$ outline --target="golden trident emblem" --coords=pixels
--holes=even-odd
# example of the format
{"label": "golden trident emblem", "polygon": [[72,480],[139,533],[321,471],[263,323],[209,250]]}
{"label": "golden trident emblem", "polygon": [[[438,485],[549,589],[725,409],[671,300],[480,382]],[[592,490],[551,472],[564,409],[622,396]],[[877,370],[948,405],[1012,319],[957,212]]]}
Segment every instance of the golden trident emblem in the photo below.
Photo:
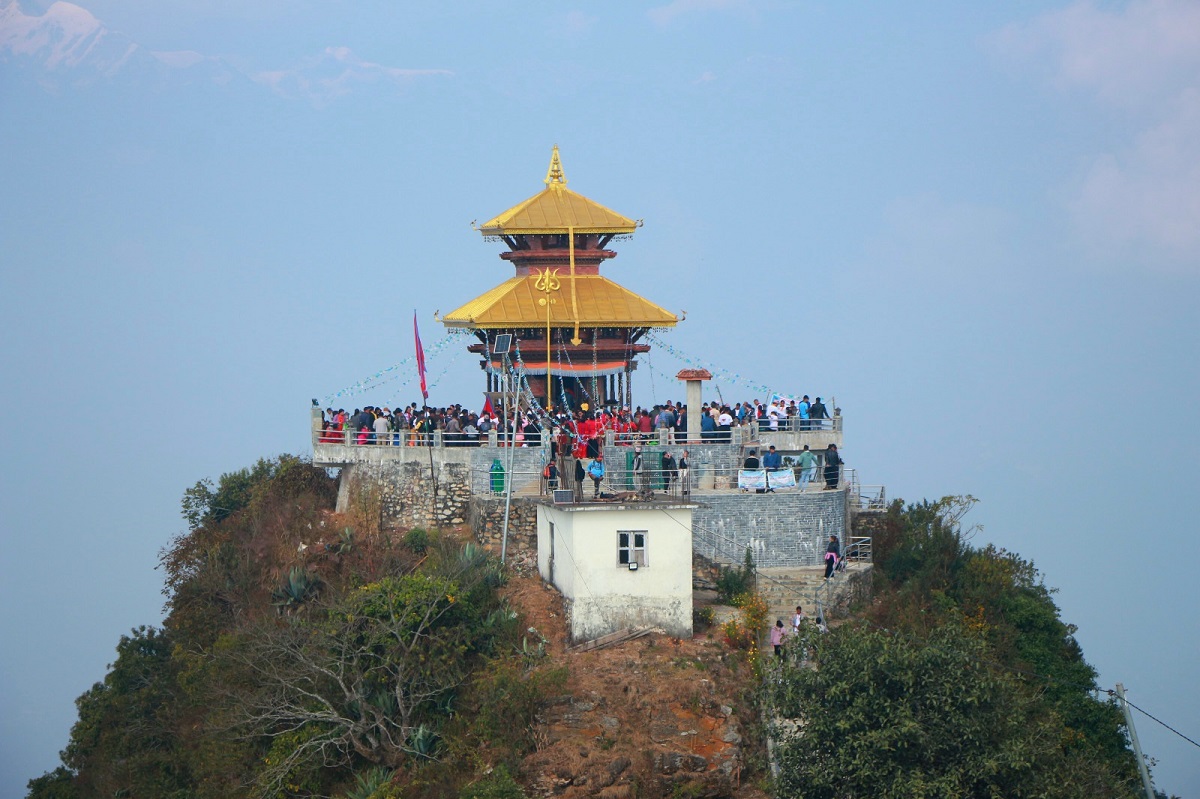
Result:
{"label": "golden trident emblem", "polygon": [[558,269],[551,270],[547,268],[539,272],[534,284],[535,288],[544,293],[548,293],[560,290],[561,280],[558,278]]}
{"label": "golden trident emblem", "polygon": [[534,287],[546,295],[538,300],[538,304],[544,306],[547,312],[546,324],[546,410],[552,410],[553,406],[552,376],[551,367],[551,306],[558,301],[550,298],[550,294],[559,290],[561,285],[557,269],[544,268],[538,275],[534,282]]}

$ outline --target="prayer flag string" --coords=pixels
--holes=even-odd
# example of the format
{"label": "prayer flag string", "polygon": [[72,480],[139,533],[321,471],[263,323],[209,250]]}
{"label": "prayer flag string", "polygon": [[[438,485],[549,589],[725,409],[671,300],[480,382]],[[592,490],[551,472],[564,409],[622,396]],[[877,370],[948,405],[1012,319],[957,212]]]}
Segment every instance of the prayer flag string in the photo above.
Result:
{"label": "prayer flag string", "polygon": [[[324,404],[329,405],[336,399],[345,396],[353,396],[391,382],[399,376],[398,371],[411,365],[416,359],[416,354],[364,378],[338,391],[326,396]],[[458,344],[457,340],[463,336],[466,331],[456,330],[450,330],[447,335],[433,344],[425,350],[426,357],[435,357],[452,343]],[[403,381],[396,388],[400,388],[411,382],[411,378]]]}
{"label": "prayer flag string", "polygon": [[729,384],[747,388],[754,392],[770,395],[773,391],[772,387],[761,384],[757,384],[739,374],[683,352],[652,333],[647,333],[643,338],[692,367],[700,367],[705,368],[712,373],[714,378]]}

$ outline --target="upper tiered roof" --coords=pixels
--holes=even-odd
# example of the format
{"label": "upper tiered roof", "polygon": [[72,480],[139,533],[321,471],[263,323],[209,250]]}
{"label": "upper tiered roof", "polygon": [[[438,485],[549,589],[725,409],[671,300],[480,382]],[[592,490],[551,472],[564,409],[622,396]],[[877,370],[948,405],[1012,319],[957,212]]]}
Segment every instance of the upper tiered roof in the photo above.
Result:
{"label": "upper tiered roof", "polygon": [[446,326],[482,330],[557,327],[573,327],[575,343],[581,327],[661,328],[674,326],[679,320],[674,314],[599,274],[599,262],[616,255],[602,246],[614,236],[633,233],[639,224],[567,188],[557,146],[553,148],[544,190],[477,228],[485,235],[502,237],[513,250],[500,256],[514,263],[517,275],[441,318]]}
{"label": "upper tiered roof", "polygon": [[632,234],[638,226],[637,222],[567,188],[557,146],[554,146],[550,163],[545,180],[546,189],[491,219],[479,227],[481,234],[493,236],[544,234],[561,234],[572,228],[577,234]]}

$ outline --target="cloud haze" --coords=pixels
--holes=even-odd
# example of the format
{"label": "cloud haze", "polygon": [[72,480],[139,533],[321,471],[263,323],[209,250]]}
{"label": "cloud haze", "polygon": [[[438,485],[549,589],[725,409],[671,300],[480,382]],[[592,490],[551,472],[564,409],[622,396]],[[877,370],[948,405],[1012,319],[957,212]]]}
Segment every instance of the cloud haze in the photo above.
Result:
{"label": "cloud haze", "polygon": [[1102,9],[1091,3],[1078,3],[1019,25],[1009,25],[992,39],[999,53],[1041,71],[1058,91],[1078,93],[1131,132],[1114,140],[1106,151],[1094,152],[1068,191],[1064,203],[1076,223],[1081,240],[1094,256],[1126,256],[1130,248],[1145,244],[1159,251],[1152,261],[1167,270],[1200,270],[1200,4],[1178,0],[1141,0],[1116,9]]}

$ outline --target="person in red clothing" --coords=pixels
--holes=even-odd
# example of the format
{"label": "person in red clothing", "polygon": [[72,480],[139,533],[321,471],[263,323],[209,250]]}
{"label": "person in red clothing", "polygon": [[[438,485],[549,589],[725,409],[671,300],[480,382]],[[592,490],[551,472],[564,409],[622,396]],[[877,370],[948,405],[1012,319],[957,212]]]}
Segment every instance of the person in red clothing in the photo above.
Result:
{"label": "person in red clothing", "polygon": [[653,421],[647,411],[643,409],[638,419],[637,424],[638,436],[639,440],[648,440],[653,430]]}

